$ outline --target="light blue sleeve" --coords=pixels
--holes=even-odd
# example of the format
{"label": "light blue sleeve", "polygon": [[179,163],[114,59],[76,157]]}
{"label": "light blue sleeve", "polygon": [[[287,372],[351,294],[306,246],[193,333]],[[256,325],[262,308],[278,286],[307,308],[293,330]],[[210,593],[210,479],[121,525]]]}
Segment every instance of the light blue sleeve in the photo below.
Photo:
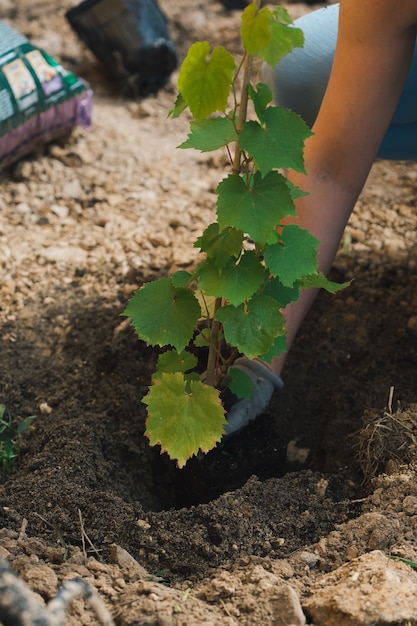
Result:
{"label": "light blue sleeve", "polygon": [[[305,43],[303,48],[296,48],[274,68],[263,64],[263,80],[272,88],[275,104],[292,109],[302,117],[311,126],[317,116],[330,74],[337,38],[339,5],[335,4],[309,13],[295,21],[294,25],[302,29],[304,33]],[[415,51],[410,71],[390,126],[378,151],[378,158],[397,160],[417,160],[417,51]]]}

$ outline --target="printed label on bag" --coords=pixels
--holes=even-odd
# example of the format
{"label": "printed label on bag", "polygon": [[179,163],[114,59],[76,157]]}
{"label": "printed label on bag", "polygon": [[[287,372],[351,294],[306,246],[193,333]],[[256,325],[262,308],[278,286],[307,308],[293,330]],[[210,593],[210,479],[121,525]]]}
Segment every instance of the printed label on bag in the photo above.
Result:
{"label": "printed label on bag", "polygon": [[0,137],[21,125],[33,115],[43,113],[51,107],[60,103],[87,89],[86,84],[73,74],[67,71],[43,50],[33,45],[24,37],[6,25],[0,22]]}

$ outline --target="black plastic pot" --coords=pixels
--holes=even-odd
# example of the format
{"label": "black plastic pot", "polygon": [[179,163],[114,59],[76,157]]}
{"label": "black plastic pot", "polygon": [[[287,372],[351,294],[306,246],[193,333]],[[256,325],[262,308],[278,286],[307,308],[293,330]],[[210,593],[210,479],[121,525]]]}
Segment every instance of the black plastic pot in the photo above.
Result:
{"label": "black plastic pot", "polygon": [[116,82],[124,94],[129,97],[143,97],[156,92],[167,83],[172,72],[176,67],[178,62],[175,47],[169,36],[167,21],[156,0],[84,0],[81,4],[67,11],[65,15],[73,30],[103,65],[112,80]]}

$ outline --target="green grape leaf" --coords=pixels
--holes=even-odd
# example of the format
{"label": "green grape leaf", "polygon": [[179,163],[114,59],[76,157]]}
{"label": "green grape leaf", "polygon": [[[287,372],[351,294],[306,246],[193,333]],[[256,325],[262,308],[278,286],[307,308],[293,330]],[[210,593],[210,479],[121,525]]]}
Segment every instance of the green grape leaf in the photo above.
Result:
{"label": "green grape leaf", "polygon": [[267,283],[263,292],[264,295],[267,295],[273,298],[279,303],[280,307],[284,308],[290,303],[298,300],[300,295],[300,290],[298,282],[291,286],[284,286],[281,281],[276,278],[272,277]]}
{"label": "green grape leaf", "polygon": [[317,250],[319,242],[311,233],[295,224],[291,224],[284,227],[282,233],[282,243],[273,244],[267,247],[265,251],[265,263],[270,270],[272,275],[279,278],[283,285],[288,287],[292,287],[296,281],[305,276],[316,273],[317,269]]}
{"label": "green grape leaf", "polygon": [[276,6],[273,10],[275,19],[279,21],[280,23],[289,25],[293,23],[293,21],[288,12],[284,7],[280,6]]}
{"label": "green grape leaf", "polygon": [[282,7],[276,11],[271,11],[267,8],[263,8],[258,11],[256,4],[252,3],[246,7],[242,14],[241,36],[245,50],[250,54],[259,57],[272,66],[274,66],[295,47],[303,47],[304,43],[304,35],[301,29],[288,25],[292,23],[288,13]]}
{"label": "green grape leaf", "polygon": [[179,353],[186,347],[191,339],[197,322],[201,315],[200,306],[191,289],[178,288],[173,285],[171,278],[162,278],[155,281],[147,283],[133,295],[122,315],[130,317],[133,325],[139,337],[151,345],[173,345]]}
{"label": "green grape leaf", "polygon": [[277,230],[273,230],[268,237],[266,244],[269,245],[271,245],[277,243],[281,241],[280,236],[280,235]]}
{"label": "green grape leaf", "polygon": [[197,122],[202,120],[216,111],[224,112],[226,108],[231,84],[235,67],[235,62],[232,55],[222,46],[214,48],[209,59],[210,46],[208,42],[204,41],[192,44],[181,66],[178,79],[178,88],[189,109]]}
{"label": "green grape leaf", "polygon": [[272,346],[266,353],[260,356],[259,359],[268,363],[271,363],[274,358],[277,357],[286,352],[287,348],[286,341],[286,334],[284,329],[282,333],[276,337]]}
{"label": "green grape leaf", "polygon": [[286,179],[286,181],[290,191],[292,199],[296,199],[300,197],[304,197],[308,195],[309,195],[309,193],[302,190],[291,182],[290,180]]}
{"label": "green grape leaf", "polygon": [[184,270],[179,270],[172,274],[171,276],[171,280],[174,287],[187,287],[188,285],[191,281],[193,277],[190,273]]}
{"label": "green grape leaf", "polygon": [[264,175],[270,170],[276,168],[291,168],[299,172],[305,173],[303,150],[305,140],[313,134],[308,126],[300,116],[285,108],[271,106],[266,109],[263,116],[266,126],[265,130],[257,121],[250,120],[244,124],[239,137],[239,146],[253,156],[256,166]]}
{"label": "green grape leaf", "polygon": [[229,344],[235,347],[249,358],[254,358],[267,352],[273,344],[276,336],[280,333],[284,323],[284,319],[277,302],[272,298],[262,295],[256,295],[247,303],[236,307],[231,304],[222,307],[217,311],[216,318],[222,323],[226,340]]}
{"label": "green grape leaf", "polygon": [[206,334],[203,332],[199,332],[193,341],[193,345],[196,347],[203,348],[208,348],[209,346],[209,340],[208,333]]}
{"label": "green grape leaf", "polygon": [[257,83],[256,89],[251,85],[248,86],[248,94],[254,105],[255,111],[258,118],[263,124],[264,121],[264,112],[266,108],[272,101],[272,94],[271,90],[267,84],[261,83]]}
{"label": "green grape leaf", "polygon": [[294,204],[285,178],[279,172],[271,171],[263,179],[260,173],[256,172],[253,178],[251,187],[248,187],[243,177],[232,174],[221,181],[217,188],[218,197],[217,204],[217,213],[220,230],[229,227],[234,227],[248,234],[257,244],[264,246],[272,232],[284,216],[296,215]]}
{"label": "green grape leaf", "polygon": [[252,380],[245,372],[240,369],[236,367],[232,367],[228,369],[228,374],[231,379],[228,384],[229,390],[233,393],[239,398],[246,399],[250,399],[252,396],[254,388],[254,384]]}
{"label": "green grape leaf", "polygon": [[201,319],[212,319],[214,315],[216,307],[216,297],[208,296],[197,290],[195,294],[197,298],[200,305],[201,313]]}
{"label": "green grape leaf", "polygon": [[330,281],[320,272],[310,275],[302,277],[299,281],[300,286],[302,289],[315,288],[320,288],[325,290],[333,294],[350,286],[351,281],[343,283],[338,283]]}
{"label": "green grape leaf", "polygon": [[192,372],[188,372],[184,373],[184,380],[189,381],[193,380],[196,381],[200,382],[200,376],[197,372],[193,371]]}
{"label": "green grape leaf", "polygon": [[254,251],[246,251],[237,264],[235,259],[230,259],[221,272],[216,265],[209,259],[198,268],[198,288],[209,296],[222,297],[236,306],[248,299],[256,292],[267,277],[267,273],[264,267]]}
{"label": "green grape leaf", "polygon": [[253,380],[244,372],[236,367],[230,367],[228,373],[230,380],[228,386],[231,392],[235,394],[239,398],[243,398],[244,400],[248,400],[252,397],[254,386]]}
{"label": "green grape leaf", "polygon": [[177,372],[181,372],[183,373],[195,367],[198,361],[196,356],[185,350],[181,352],[174,350],[168,350],[168,351],[161,353],[158,358],[156,371],[153,376],[153,378],[160,378],[163,372],[171,372],[169,373]]}
{"label": "green grape leaf", "polygon": [[204,119],[198,122],[191,122],[190,125],[191,132],[187,140],[177,147],[184,149],[191,148],[205,152],[213,151],[225,146],[232,142],[236,141],[237,137],[235,128],[231,119],[227,117],[216,117]]}
{"label": "green grape leaf", "polygon": [[145,435],[149,438],[151,445],[161,445],[161,453],[167,452],[170,458],[177,460],[178,467],[182,468],[190,458],[201,450],[205,453],[214,447],[221,440],[226,422],[224,409],[220,400],[218,390],[198,381],[186,381],[181,373],[163,373],[160,379],[156,379],[149,391],[142,401],[148,408],[148,413]]}
{"label": "green grape leaf", "polygon": [[187,104],[181,94],[182,93],[178,93],[173,109],[169,110],[168,115],[170,117],[174,118],[174,119],[179,117],[183,111],[187,108]]}
{"label": "green grape leaf", "polygon": [[204,232],[202,236],[197,239],[194,246],[200,249],[201,252],[205,252],[210,259],[216,264],[219,269],[223,268],[227,261],[232,257],[237,258],[241,251],[244,236],[242,231],[230,227],[225,229],[220,232],[218,223],[216,222],[209,225]]}

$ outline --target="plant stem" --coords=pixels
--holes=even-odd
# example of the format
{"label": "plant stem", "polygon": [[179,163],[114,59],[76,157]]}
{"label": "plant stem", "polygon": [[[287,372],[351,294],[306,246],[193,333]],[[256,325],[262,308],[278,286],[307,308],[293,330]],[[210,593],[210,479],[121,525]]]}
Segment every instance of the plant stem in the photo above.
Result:
{"label": "plant stem", "polygon": [[[206,383],[211,386],[215,386],[217,382],[216,370],[216,366],[218,354],[218,340],[221,324],[214,318],[217,311],[222,305],[222,298],[217,298],[215,302],[213,319],[210,331],[210,344],[207,365]],[[248,90],[251,79],[253,56],[246,53],[243,63],[243,73],[241,95],[237,125],[238,135],[246,120],[248,104]],[[237,142],[232,167],[232,172],[237,175],[240,171],[241,165],[241,159],[242,153]]]}
{"label": "plant stem", "polygon": [[[252,67],[253,59],[252,55],[245,53],[245,57],[243,63],[243,73],[240,104],[236,130],[237,131],[238,136],[247,118],[248,98],[248,90],[250,83],[252,71]],[[233,161],[232,170],[233,174],[239,174],[241,166],[241,151],[238,143],[237,142]]]}
{"label": "plant stem", "polygon": [[216,298],[214,306],[213,320],[212,320],[210,332],[210,342],[208,359],[207,364],[207,370],[206,383],[209,385],[214,387],[216,382],[216,366],[218,346],[218,339],[220,328],[220,323],[215,319],[215,315],[217,311],[222,305],[222,298]]}

